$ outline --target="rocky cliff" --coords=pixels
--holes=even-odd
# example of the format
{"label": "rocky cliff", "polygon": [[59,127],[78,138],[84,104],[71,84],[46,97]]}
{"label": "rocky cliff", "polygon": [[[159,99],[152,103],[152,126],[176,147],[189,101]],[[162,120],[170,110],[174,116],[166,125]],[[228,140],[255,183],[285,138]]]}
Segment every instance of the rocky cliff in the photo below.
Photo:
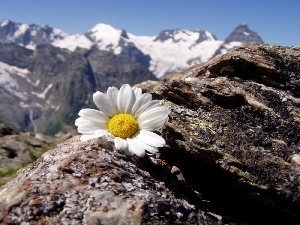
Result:
{"label": "rocky cliff", "polygon": [[159,133],[165,138],[167,146],[160,149],[160,155],[138,158],[125,156],[116,151],[107,141],[101,139],[88,142],[79,142],[77,136],[45,154],[34,163],[20,171],[18,177],[0,189],[0,221],[5,224],[21,224],[21,222],[33,224],[299,224],[300,196],[300,88],[300,47],[286,48],[278,46],[255,44],[250,44],[231,51],[224,55],[202,65],[198,65],[172,75],[161,81],[143,82],[139,86],[171,109],[169,121]]}

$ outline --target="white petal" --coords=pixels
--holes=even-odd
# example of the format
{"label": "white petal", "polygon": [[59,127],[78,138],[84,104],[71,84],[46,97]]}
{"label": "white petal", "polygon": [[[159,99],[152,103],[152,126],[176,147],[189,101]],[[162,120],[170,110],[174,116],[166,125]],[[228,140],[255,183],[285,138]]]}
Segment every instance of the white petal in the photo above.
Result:
{"label": "white petal", "polygon": [[128,144],[127,141],[121,138],[117,137],[114,138],[115,148],[119,150],[124,150],[128,148]]}
{"label": "white petal", "polygon": [[93,99],[96,105],[99,109],[102,112],[108,116],[112,117],[114,115],[118,113],[118,109],[117,108],[114,104],[114,103],[110,101],[107,95],[101,92],[97,91],[97,92],[93,94]]}
{"label": "white petal", "polygon": [[107,123],[109,119],[110,118],[103,113],[97,110],[93,109],[83,109],[79,111],[78,115],[84,118],[84,119],[99,123]]}
{"label": "white petal", "polygon": [[87,124],[93,124],[93,122],[89,120],[84,119],[83,117],[80,117],[75,120],[75,125],[78,126],[84,125]]}
{"label": "white petal", "polygon": [[87,124],[79,126],[78,127],[77,129],[79,133],[84,134],[95,134],[95,133],[99,128],[99,126],[93,123],[94,124]]}
{"label": "white petal", "polygon": [[144,112],[149,110],[153,108],[161,106],[160,102],[157,100],[152,100],[154,101],[150,101],[146,103],[139,108],[138,107],[137,111],[133,114],[137,117]]}
{"label": "white petal", "polygon": [[152,132],[144,130],[140,130],[136,137],[138,139],[144,143],[153,147],[163,147],[165,144],[165,140],[160,136]]}
{"label": "white petal", "polygon": [[139,98],[138,97],[133,107],[132,108],[132,114],[136,114],[134,113],[145,104],[148,102],[149,102],[153,99],[152,98],[151,94],[146,93],[142,94]]}
{"label": "white petal", "polygon": [[101,136],[105,136],[109,135],[108,131],[104,129],[99,129],[95,131],[95,134]]}
{"label": "white petal", "polygon": [[117,102],[118,108],[120,113],[131,113],[132,108],[136,100],[136,99],[135,95],[130,85],[126,84],[124,84],[120,89],[119,93],[118,94]]}
{"label": "white petal", "polygon": [[147,111],[143,112],[138,118],[139,125],[140,129],[149,130],[156,130],[160,128],[164,125],[168,118],[169,113],[169,109],[167,107],[161,106],[160,107],[156,107]]}
{"label": "white petal", "polygon": [[79,133],[86,134],[91,134],[95,133],[95,131],[99,129],[103,130],[107,130],[107,123],[105,123],[93,122],[85,119],[81,117],[79,117],[79,118],[75,120],[75,125],[79,127],[77,129]]}
{"label": "white petal", "polygon": [[158,151],[158,149],[154,147],[148,145],[139,140],[138,138],[134,137],[133,136],[133,140],[144,149],[152,154],[157,153]]}
{"label": "white petal", "polygon": [[107,95],[109,100],[115,107],[117,110],[117,98],[119,90],[115,87],[109,87],[107,91]]}
{"label": "white petal", "polygon": [[142,94],[142,89],[141,88],[133,87],[132,88],[132,89],[134,92],[137,100]]}
{"label": "white petal", "polygon": [[139,126],[141,130],[145,130],[152,131],[162,128],[164,124],[165,124],[168,119],[169,118],[160,117],[162,118],[155,119],[143,120],[143,122],[139,122]]}
{"label": "white petal", "polygon": [[81,135],[80,140],[83,141],[91,140],[92,139],[97,138],[100,136],[95,134],[94,134],[92,135]]}
{"label": "white petal", "polygon": [[136,142],[132,139],[131,138],[127,138],[128,148],[129,152],[134,154],[140,157],[144,156],[145,155],[145,151],[143,147],[141,146]]}

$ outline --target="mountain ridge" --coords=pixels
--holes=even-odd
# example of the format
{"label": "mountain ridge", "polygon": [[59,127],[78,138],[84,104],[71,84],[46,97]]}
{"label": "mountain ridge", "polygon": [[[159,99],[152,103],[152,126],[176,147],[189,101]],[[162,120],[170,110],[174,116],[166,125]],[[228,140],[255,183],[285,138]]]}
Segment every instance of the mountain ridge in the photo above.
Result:
{"label": "mountain ridge", "polygon": [[[96,45],[100,50],[110,51],[117,55],[122,55],[136,60],[155,74],[157,78],[161,78],[169,74],[178,70],[184,69],[192,65],[205,62],[217,56],[226,52],[230,49],[252,41],[263,43],[263,42],[256,32],[251,31],[246,24],[241,24],[223,41],[217,39],[215,35],[205,30],[170,29],[161,31],[157,36],[141,36],[135,35],[123,29],[117,29],[108,24],[99,23],[83,34],[68,34],[60,30],[47,25],[45,26],[40,26],[33,24],[30,25],[14,22],[10,20],[6,20],[0,23],[0,43],[17,43],[30,49],[34,49],[37,45],[44,44],[51,44],[57,47],[67,49],[74,52],[76,48],[89,49]],[[126,53],[122,54],[123,49]],[[128,45],[131,48],[129,52]]]}

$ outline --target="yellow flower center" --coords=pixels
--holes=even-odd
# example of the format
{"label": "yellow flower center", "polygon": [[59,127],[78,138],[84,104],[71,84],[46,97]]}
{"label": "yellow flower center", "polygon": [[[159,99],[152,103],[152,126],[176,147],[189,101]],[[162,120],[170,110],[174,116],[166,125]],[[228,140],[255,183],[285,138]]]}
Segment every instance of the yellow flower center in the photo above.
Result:
{"label": "yellow flower center", "polygon": [[113,135],[116,137],[119,137],[124,139],[130,137],[138,131],[139,125],[137,120],[130,114],[120,113],[122,114],[117,114],[111,118],[108,122],[108,131]]}

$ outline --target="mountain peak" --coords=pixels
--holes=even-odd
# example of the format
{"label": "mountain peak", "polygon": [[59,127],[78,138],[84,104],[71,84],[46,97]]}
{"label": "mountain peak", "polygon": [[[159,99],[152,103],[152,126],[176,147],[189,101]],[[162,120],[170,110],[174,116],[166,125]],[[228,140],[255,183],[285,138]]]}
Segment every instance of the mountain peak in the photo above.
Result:
{"label": "mountain peak", "polygon": [[119,32],[121,31],[108,24],[103,23],[99,23],[97,24],[93,27],[93,28],[88,31],[91,33],[97,33],[95,32],[100,33],[98,32],[105,33],[112,33]]}
{"label": "mountain peak", "polygon": [[118,46],[122,31],[113,27],[110,25],[102,23],[98,23],[100,24],[97,24],[85,34],[86,37],[93,42],[96,43],[99,49],[102,50],[108,51],[113,50]]}
{"label": "mountain peak", "polygon": [[261,38],[257,33],[250,30],[247,24],[242,24],[238,26],[237,26],[231,34],[225,39],[225,43],[234,42],[240,42],[244,43],[255,42],[263,43],[262,39]]}
{"label": "mountain peak", "polygon": [[7,19],[5,20],[0,23],[0,27],[3,27],[7,25],[12,22],[11,20]]}
{"label": "mountain peak", "polygon": [[129,39],[129,37],[126,31],[126,30],[123,29],[121,34],[121,38],[122,37],[126,39]]}

